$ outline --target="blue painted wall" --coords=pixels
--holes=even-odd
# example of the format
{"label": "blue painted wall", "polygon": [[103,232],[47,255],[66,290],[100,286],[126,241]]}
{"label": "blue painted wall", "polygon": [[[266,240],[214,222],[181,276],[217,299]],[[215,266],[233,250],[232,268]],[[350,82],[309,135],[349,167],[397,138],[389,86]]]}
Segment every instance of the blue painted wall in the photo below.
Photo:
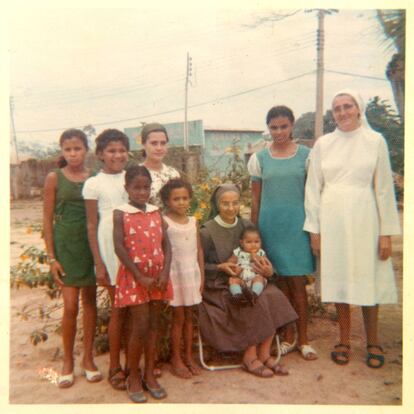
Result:
{"label": "blue painted wall", "polygon": [[[199,145],[203,147],[203,162],[206,168],[219,172],[225,172],[233,158],[234,151],[237,151],[243,160],[244,154],[253,152],[250,147],[259,141],[263,139],[263,131],[254,130],[250,131],[227,130],[211,129],[204,129],[202,120],[197,120],[188,122],[189,141],[189,145]],[[169,146],[183,146],[183,122],[164,124],[169,134]],[[131,150],[138,150],[142,148],[141,145],[140,132],[143,127],[136,127],[132,128],[127,128],[123,131],[129,137]]]}

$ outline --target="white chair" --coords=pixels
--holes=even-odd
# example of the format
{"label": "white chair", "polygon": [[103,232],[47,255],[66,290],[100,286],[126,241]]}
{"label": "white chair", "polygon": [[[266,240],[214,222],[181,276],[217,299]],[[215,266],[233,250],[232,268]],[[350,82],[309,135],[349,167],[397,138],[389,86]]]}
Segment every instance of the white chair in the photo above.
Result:
{"label": "white chair", "polygon": [[[201,366],[205,369],[211,371],[215,371],[231,369],[239,368],[243,365],[239,364],[217,365],[208,365],[204,360],[203,346],[203,342],[201,336],[200,330],[198,328],[198,337],[199,357]],[[276,363],[279,363],[281,357],[280,342],[279,335],[275,335],[277,350]]]}

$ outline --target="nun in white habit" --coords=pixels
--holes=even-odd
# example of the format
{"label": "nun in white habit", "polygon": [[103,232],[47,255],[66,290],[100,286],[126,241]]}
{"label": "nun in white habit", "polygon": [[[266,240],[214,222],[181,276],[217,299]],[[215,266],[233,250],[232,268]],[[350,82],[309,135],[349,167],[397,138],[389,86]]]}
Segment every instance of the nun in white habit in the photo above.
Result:
{"label": "nun in white habit", "polygon": [[321,296],[323,302],[335,302],[340,328],[340,341],[331,354],[332,360],[341,365],[348,363],[350,354],[350,305],[361,305],[367,338],[367,366],[379,369],[384,363],[383,350],[379,344],[377,332],[378,304],[397,303],[397,293],[391,259],[391,235],[400,234],[400,229],[387,144],[382,136],[370,128],[366,120],[364,105],[360,95],[350,90],[342,90],[335,95],[332,104],[333,115],[337,126],[334,131],[319,138],[311,152],[305,194],[306,221],[303,228],[310,233],[313,253],[321,257]]}

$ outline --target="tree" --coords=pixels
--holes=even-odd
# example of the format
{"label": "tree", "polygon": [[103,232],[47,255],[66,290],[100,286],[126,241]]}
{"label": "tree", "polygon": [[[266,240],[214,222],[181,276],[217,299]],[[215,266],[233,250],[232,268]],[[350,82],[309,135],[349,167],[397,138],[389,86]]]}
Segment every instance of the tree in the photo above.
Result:
{"label": "tree", "polygon": [[404,126],[399,117],[392,108],[392,106],[385,100],[381,100],[377,95],[367,103],[366,113],[367,119],[372,128],[383,135],[387,142],[390,151],[392,170],[400,175],[404,175]]}
{"label": "tree", "polygon": [[[301,115],[295,123],[293,133],[293,137],[301,139],[307,139],[311,140],[314,139],[315,112],[308,112]],[[323,118],[323,133],[325,134],[331,132],[335,129],[335,123],[332,114],[332,110],[327,110]]]}
{"label": "tree", "polygon": [[90,123],[82,128],[83,132],[87,135],[88,140],[88,144],[91,149],[92,147],[93,149],[94,145],[92,137],[96,135],[96,129]]}
{"label": "tree", "polygon": [[391,47],[395,47],[397,51],[393,56],[387,66],[386,71],[386,75],[391,84],[395,102],[401,119],[404,120],[405,79],[405,10],[377,10],[377,18],[382,28],[385,38],[386,47],[389,49]]}

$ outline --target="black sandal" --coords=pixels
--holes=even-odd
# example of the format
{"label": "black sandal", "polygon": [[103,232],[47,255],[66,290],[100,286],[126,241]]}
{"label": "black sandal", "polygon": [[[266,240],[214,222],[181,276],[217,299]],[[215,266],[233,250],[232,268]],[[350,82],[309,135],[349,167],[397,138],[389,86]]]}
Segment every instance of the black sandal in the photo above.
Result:
{"label": "black sandal", "polygon": [[[383,348],[379,345],[367,345],[367,350],[366,365],[371,368],[379,368],[383,366],[385,361],[385,359],[384,355],[371,353],[369,350],[373,348],[379,349],[382,353],[384,353]],[[378,365],[372,363],[373,360],[378,361]]]}
{"label": "black sandal", "polygon": [[[109,371],[108,380],[113,389],[118,390],[125,390],[127,389],[126,378],[127,380],[127,375],[125,371],[123,371],[121,367],[118,367],[114,369]],[[121,374],[122,372],[122,375],[118,375]]]}
{"label": "black sandal", "polygon": [[340,365],[346,365],[349,361],[349,357],[350,345],[340,343],[336,345],[335,344],[334,349],[340,348],[344,348],[348,350],[346,351],[332,351],[331,354],[331,359],[336,363]]}

